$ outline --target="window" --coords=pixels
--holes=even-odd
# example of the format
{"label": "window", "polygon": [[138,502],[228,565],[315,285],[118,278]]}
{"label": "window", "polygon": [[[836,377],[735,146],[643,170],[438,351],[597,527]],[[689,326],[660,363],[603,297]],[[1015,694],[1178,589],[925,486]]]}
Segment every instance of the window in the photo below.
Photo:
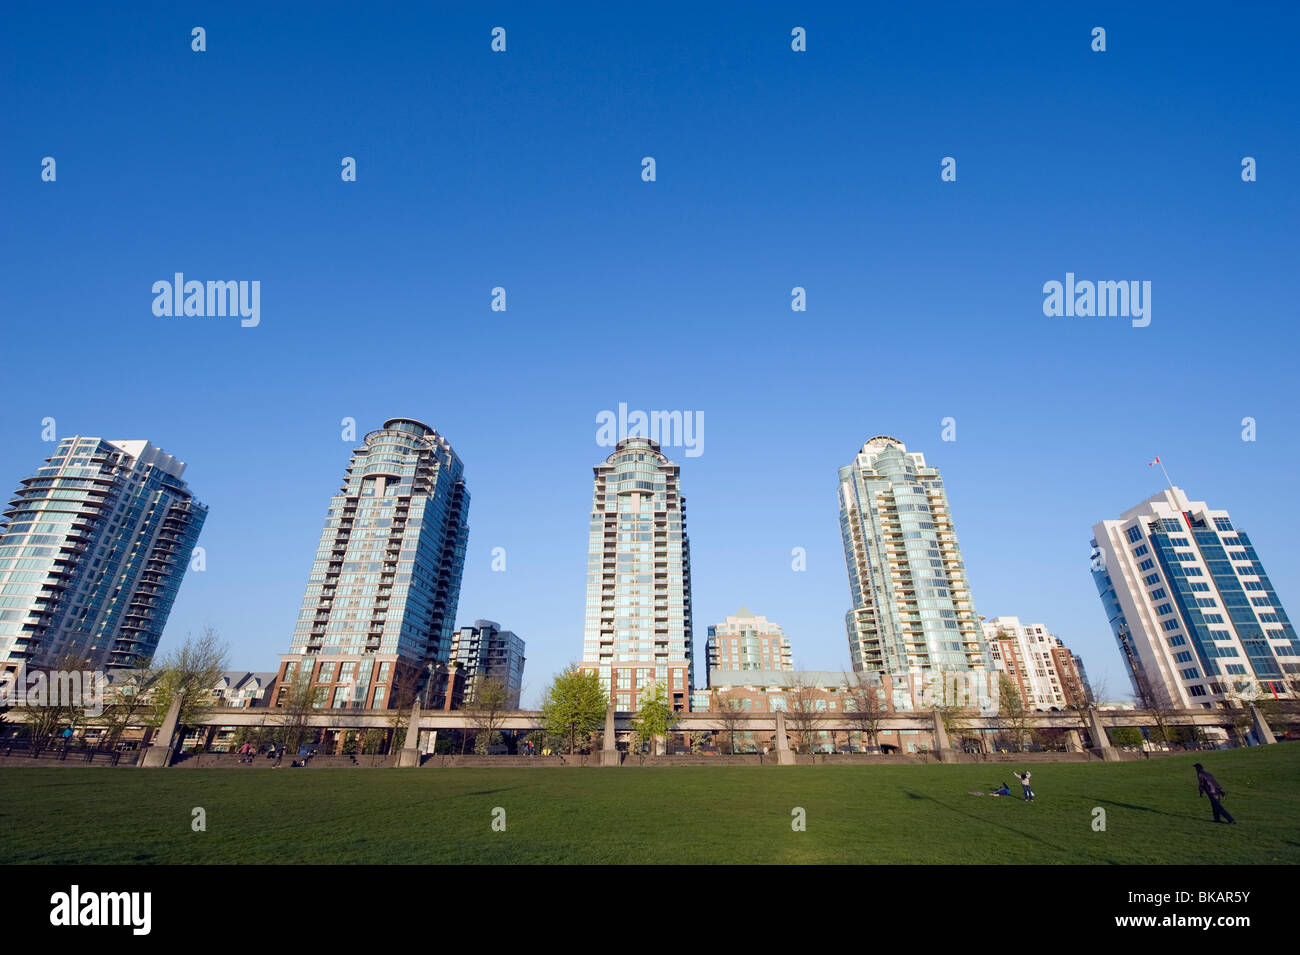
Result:
{"label": "window", "polygon": [[1198,669],[1194,667],[1188,668],[1181,671],[1181,677],[1186,680],[1194,679],[1198,679],[1200,675]]}
{"label": "window", "polygon": [[1156,609],[1156,613],[1162,616],[1174,613],[1172,605],[1168,603],[1160,604]]}
{"label": "window", "polygon": [[1159,574],[1152,574],[1143,579],[1146,585],[1152,585],[1158,583],[1160,579]]}
{"label": "window", "polygon": [[1148,571],[1154,569],[1154,561],[1150,559],[1142,561],[1139,565],[1139,571]]}
{"label": "window", "polygon": [[1140,528],[1135,526],[1128,529],[1127,534],[1128,540],[1131,542],[1136,542],[1140,540],[1142,536]]}
{"label": "window", "polygon": [[1213,521],[1216,529],[1222,531],[1229,531],[1234,530],[1230,520],[1226,518],[1214,518]]}

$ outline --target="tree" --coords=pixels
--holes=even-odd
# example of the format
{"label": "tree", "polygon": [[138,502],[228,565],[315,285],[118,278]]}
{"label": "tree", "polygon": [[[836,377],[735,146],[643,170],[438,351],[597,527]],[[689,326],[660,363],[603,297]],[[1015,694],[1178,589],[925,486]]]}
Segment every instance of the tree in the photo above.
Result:
{"label": "tree", "polygon": [[[417,694],[414,678],[405,678],[400,674],[395,674],[390,701],[389,722],[392,732],[390,752],[397,753],[404,744],[410,717]],[[427,683],[432,692],[432,677]]]}
{"label": "tree", "polygon": [[323,703],[324,687],[312,685],[313,661],[305,660],[297,666],[292,675],[286,674],[286,678],[291,680],[288,688],[281,696],[275,735],[282,746],[292,754],[296,753],[309,729],[309,720],[314,711]]}
{"label": "tree", "polygon": [[999,673],[999,698],[998,721],[1001,726],[1010,731],[1014,749],[1018,752],[1024,750],[1024,743],[1028,730],[1028,709],[1017,685],[1006,673]]}
{"label": "tree", "polygon": [[633,721],[633,730],[637,742],[652,742],[657,737],[667,738],[678,721],[680,716],[672,707],[663,684],[656,683],[642,689],[640,696],[640,705]]}
{"label": "tree", "polygon": [[[946,674],[940,672],[934,675],[937,681],[937,689],[932,707],[941,720],[951,745],[953,740],[957,740],[958,744],[969,728],[969,711],[967,701],[963,700],[960,688],[961,675],[953,673],[951,687]],[[935,690],[935,682],[931,682],[931,691]]]}
{"label": "tree", "polygon": [[128,671],[120,671],[108,688],[104,712],[94,721],[105,729],[106,748],[114,748],[121,736],[131,725],[147,722],[151,723],[152,709],[159,673],[150,660],[145,660],[141,666]]}
{"label": "tree", "polygon": [[474,680],[473,701],[467,708],[472,723],[477,731],[475,738],[475,752],[481,755],[486,755],[489,748],[499,742],[501,738],[500,729],[509,710],[509,697],[506,686],[499,678],[480,675]]}
{"label": "tree", "polygon": [[555,676],[545,692],[541,709],[543,725],[549,734],[568,741],[570,755],[574,753],[580,736],[585,737],[596,732],[603,724],[608,701],[597,670],[580,670],[576,664],[572,664]]}
{"label": "tree", "polygon": [[878,748],[879,727],[881,722],[890,712],[882,700],[882,691],[878,675],[864,671],[855,671],[852,677],[844,673],[845,715],[867,741],[867,748]]}
{"label": "tree", "polygon": [[1113,727],[1107,731],[1112,744],[1118,747],[1140,747],[1143,742],[1143,737],[1140,731],[1135,727]]}
{"label": "tree", "polygon": [[733,696],[720,694],[715,688],[711,698],[711,710],[717,714],[720,730],[727,734],[729,754],[734,755],[736,750],[735,737],[746,717],[741,700]]}
{"label": "tree", "polygon": [[805,671],[799,671],[785,693],[787,716],[792,729],[798,734],[800,748],[810,754],[815,752],[818,731],[826,719],[826,701],[821,689],[814,684]]}
{"label": "tree", "polygon": [[[27,675],[28,686],[17,688],[25,697],[24,704],[15,708],[15,714],[27,726],[32,754],[38,754],[49,745],[57,742],[60,733],[66,729],[75,733],[87,720],[84,698],[79,698],[73,682],[67,679],[68,675],[75,676],[76,685],[80,685],[86,662],[80,657],[65,653],[48,666],[29,667]],[[81,686],[81,697],[90,692],[89,688]]]}
{"label": "tree", "polygon": [[201,722],[203,711],[213,704],[213,690],[229,664],[227,646],[219,640],[216,629],[208,625],[197,638],[188,636],[184,645],[167,656],[161,664],[153,696],[153,712],[150,724],[156,728],[161,726],[174,699],[179,696],[181,700],[177,727],[194,727]]}
{"label": "tree", "polygon": [[1169,722],[1175,708],[1169,692],[1163,683],[1152,681],[1143,668],[1139,666],[1134,671],[1136,690],[1136,701],[1140,709],[1147,710],[1155,723],[1159,742],[1170,743]]}

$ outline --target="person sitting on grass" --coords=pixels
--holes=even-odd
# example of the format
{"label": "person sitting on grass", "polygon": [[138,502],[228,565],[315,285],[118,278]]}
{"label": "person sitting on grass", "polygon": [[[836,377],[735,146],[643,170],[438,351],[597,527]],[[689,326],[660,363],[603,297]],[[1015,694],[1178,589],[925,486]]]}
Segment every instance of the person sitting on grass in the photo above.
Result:
{"label": "person sitting on grass", "polygon": [[1011,792],[1008,786],[1005,782],[1002,782],[1000,788],[992,792],[990,795],[995,796],[1010,796]]}

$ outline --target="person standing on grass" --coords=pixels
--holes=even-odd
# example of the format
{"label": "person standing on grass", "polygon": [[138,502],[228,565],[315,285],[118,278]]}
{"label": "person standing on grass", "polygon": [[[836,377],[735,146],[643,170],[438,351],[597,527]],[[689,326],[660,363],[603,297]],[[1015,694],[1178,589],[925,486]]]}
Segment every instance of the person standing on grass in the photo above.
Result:
{"label": "person standing on grass", "polygon": [[1198,796],[1204,794],[1209,798],[1213,816],[1213,822],[1218,823],[1221,815],[1227,824],[1235,824],[1235,821],[1222,805],[1221,800],[1227,795],[1214,776],[1204,770],[1202,764],[1198,763],[1193,765],[1197,772],[1198,788]]}
{"label": "person standing on grass", "polygon": [[1031,771],[1026,771],[1022,774],[1013,771],[1013,774],[1019,779],[1021,783],[1025,801],[1034,801],[1034,795],[1030,785]]}

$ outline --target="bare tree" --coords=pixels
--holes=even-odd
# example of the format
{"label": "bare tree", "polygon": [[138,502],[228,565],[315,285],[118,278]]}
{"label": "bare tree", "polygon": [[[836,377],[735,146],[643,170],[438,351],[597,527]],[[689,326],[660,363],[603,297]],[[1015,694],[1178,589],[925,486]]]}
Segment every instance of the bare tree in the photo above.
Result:
{"label": "bare tree", "polygon": [[877,674],[856,670],[853,675],[844,674],[845,716],[858,730],[862,738],[866,740],[868,749],[878,749],[879,726],[889,713],[888,707],[882,698],[883,691]]}
{"label": "bare tree", "polygon": [[64,654],[47,666],[35,666],[27,669],[27,686],[18,688],[23,697],[23,703],[15,708],[15,713],[27,727],[32,754],[38,754],[46,748],[57,744],[59,733],[67,731],[74,735],[87,722],[85,693],[87,688],[82,685],[82,677],[86,663],[83,658],[70,654]]}
{"label": "bare tree", "polygon": [[132,726],[147,723],[151,714],[155,687],[159,674],[149,660],[143,666],[127,671],[119,671],[107,690],[104,712],[96,719],[96,723],[104,728],[106,737],[106,748],[114,748],[124,732]]}
{"label": "bare tree", "polygon": [[826,721],[826,702],[823,691],[814,684],[806,672],[800,671],[796,675],[792,683],[784,693],[786,704],[787,716],[792,729],[798,734],[800,748],[810,754],[814,753],[817,743],[817,733]]}
{"label": "bare tree", "polygon": [[1162,683],[1152,681],[1142,667],[1137,667],[1134,671],[1136,687],[1136,701],[1140,709],[1148,711],[1156,726],[1161,743],[1170,743],[1169,721],[1175,709],[1168,690]]}
{"label": "bare tree", "polygon": [[711,710],[716,713],[720,731],[727,735],[729,755],[734,755],[736,748],[736,736],[746,718],[741,699],[732,696],[720,694],[715,688],[711,700]]}
{"label": "bare tree", "polygon": [[311,660],[304,660],[294,671],[291,682],[280,698],[274,735],[285,749],[291,754],[296,753],[308,731],[310,717],[323,702],[324,687],[313,685],[311,679],[313,666]]}

